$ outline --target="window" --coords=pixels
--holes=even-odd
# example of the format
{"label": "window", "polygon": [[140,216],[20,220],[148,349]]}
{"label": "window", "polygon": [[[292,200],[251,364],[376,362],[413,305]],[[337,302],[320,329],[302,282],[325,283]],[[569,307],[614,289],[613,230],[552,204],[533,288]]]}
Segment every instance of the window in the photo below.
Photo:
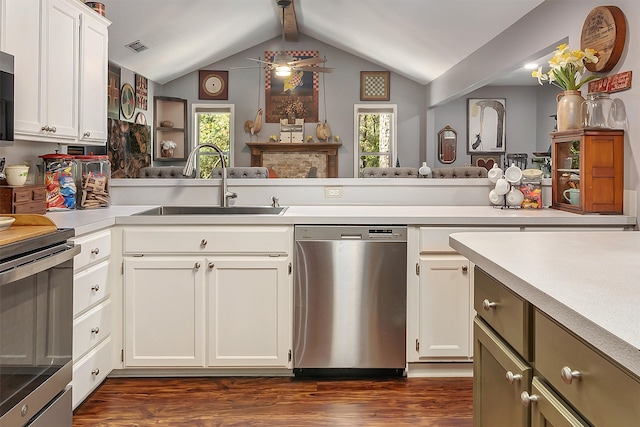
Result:
{"label": "window", "polygon": [[355,144],[354,149],[355,156],[354,177],[361,177],[364,167],[394,167],[396,160],[396,138],[397,106],[393,104],[382,104],[368,105],[356,104],[354,108],[355,128],[354,137]]}
{"label": "window", "polygon": [[[233,119],[234,105],[206,104],[194,104],[192,108],[194,117],[194,133],[195,145],[203,143],[211,143],[216,145],[224,153],[227,166],[233,165]],[[200,178],[207,178],[211,176],[211,171],[217,167],[221,167],[220,158],[218,154],[212,148],[204,147],[197,153],[196,162],[196,176]]]}

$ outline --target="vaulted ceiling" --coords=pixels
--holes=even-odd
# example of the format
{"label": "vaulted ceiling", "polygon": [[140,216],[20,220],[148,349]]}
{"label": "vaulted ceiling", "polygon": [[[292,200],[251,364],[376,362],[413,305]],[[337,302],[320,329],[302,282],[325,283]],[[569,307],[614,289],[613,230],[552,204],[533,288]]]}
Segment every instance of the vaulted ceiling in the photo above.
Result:
{"label": "vaulted ceiling", "polygon": [[[376,64],[421,84],[427,84],[496,36],[545,0],[293,0],[298,32]],[[107,16],[112,22],[109,32],[109,60],[162,84],[282,35],[281,13],[276,0],[101,0],[106,6]],[[138,53],[124,46],[138,40],[148,48]]]}

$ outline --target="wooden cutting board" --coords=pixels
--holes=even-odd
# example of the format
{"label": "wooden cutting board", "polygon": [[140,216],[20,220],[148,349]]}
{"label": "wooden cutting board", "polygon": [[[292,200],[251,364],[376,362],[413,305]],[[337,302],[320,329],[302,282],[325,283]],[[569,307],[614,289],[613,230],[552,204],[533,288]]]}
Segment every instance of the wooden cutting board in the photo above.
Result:
{"label": "wooden cutting board", "polygon": [[1,215],[8,217],[14,217],[16,220],[9,228],[0,232],[0,245],[4,245],[29,238],[51,233],[56,231],[57,227],[51,219],[43,215],[31,214],[13,214],[9,215]]}

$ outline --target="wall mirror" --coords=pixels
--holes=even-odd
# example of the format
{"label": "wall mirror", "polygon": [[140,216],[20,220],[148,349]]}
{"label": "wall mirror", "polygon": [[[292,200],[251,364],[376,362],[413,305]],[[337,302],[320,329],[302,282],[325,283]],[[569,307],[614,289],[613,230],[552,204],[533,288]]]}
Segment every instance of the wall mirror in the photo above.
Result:
{"label": "wall mirror", "polygon": [[457,135],[457,131],[448,125],[441,129],[438,133],[438,158],[441,163],[445,164],[449,164],[453,163],[456,159]]}

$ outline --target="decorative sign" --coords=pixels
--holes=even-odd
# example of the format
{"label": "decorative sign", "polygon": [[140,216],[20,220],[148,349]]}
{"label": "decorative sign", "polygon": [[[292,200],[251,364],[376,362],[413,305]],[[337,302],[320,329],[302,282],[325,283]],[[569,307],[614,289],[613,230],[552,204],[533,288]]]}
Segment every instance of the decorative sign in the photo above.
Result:
{"label": "decorative sign", "polygon": [[588,93],[601,92],[611,93],[626,90],[631,88],[632,76],[632,71],[627,71],[616,75],[608,76],[598,80],[588,82]]}
{"label": "decorative sign", "polygon": [[602,73],[611,71],[617,63],[620,58],[625,45],[626,35],[626,23],[625,16],[621,9],[615,6],[600,6],[593,9],[586,18],[582,30],[580,47],[582,51],[589,47],[595,50],[599,59],[598,63],[588,63],[584,65],[589,71]]}

